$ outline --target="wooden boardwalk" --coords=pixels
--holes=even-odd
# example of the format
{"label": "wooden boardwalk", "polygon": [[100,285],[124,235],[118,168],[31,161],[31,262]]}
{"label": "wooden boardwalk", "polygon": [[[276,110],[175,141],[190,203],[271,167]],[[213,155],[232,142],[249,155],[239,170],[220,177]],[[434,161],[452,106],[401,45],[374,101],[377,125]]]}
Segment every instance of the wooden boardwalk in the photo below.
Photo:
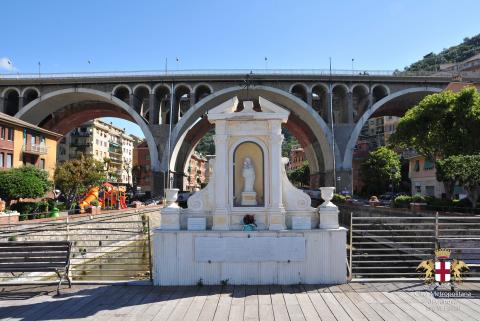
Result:
{"label": "wooden boardwalk", "polygon": [[61,296],[55,298],[55,286],[32,285],[0,287],[0,320],[131,320],[148,321],[152,320],[219,321],[246,321],[265,320],[269,321],[360,320],[480,320],[480,283],[465,283],[457,288],[466,295],[470,294],[471,298],[436,298],[420,284],[416,283],[352,283],[338,286],[306,285],[282,286],[236,286],[168,287],[104,285],[74,285],[72,289],[64,289]]}

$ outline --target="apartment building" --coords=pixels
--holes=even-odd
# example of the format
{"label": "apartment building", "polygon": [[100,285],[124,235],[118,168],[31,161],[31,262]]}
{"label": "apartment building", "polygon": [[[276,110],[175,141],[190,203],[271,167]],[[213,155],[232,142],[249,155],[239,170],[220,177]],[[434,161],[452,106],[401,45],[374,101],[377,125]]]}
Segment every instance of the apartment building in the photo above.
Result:
{"label": "apartment building", "polygon": [[124,184],[132,184],[133,151],[135,146],[140,142],[139,138],[129,134],[123,129],[108,123],[96,119],[85,123],[79,127],[75,128],[62,138],[58,146],[58,161],[61,162],[71,159],[78,159],[82,155],[87,156],[91,156],[95,159],[105,163],[106,168],[110,174],[109,180]]}

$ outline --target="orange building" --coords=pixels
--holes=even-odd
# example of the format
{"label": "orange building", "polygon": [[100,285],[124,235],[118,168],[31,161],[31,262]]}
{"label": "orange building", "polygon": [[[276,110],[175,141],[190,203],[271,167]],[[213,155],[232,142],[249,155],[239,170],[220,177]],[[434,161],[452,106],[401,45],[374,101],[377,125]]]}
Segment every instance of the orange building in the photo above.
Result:
{"label": "orange building", "polygon": [[53,178],[56,162],[57,142],[62,136],[62,135],[49,131],[6,114],[0,112],[0,168],[5,169],[18,167],[25,165],[30,164],[45,170],[49,173],[50,178]]}

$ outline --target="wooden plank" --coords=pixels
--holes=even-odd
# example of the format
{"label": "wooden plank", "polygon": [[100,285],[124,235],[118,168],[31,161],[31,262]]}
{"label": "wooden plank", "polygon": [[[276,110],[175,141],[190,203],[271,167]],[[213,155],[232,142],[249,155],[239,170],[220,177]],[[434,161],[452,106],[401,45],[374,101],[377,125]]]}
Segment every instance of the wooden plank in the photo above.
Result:
{"label": "wooden plank", "polygon": [[328,307],[332,312],[337,320],[352,320],[350,316],[348,314],[342,307],[336,299],[332,293],[328,293],[324,292],[325,293],[320,293],[321,296],[327,305]]}
{"label": "wooden plank", "polygon": [[277,285],[273,285],[269,287],[271,299],[272,301],[272,307],[275,321],[290,321],[289,315],[286,306],[283,294],[281,290],[281,287]]}
{"label": "wooden plank", "polygon": [[323,299],[318,291],[318,286],[314,285],[304,285],[303,287],[319,316],[320,316],[322,320],[331,321],[336,320],[335,316],[333,314]]}
{"label": "wooden plank", "polygon": [[269,287],[265,285],[261,285],[258,287],[258,291],[259,315],[259,319],[262,321],[273,321],[275,320],[273,311],[272,300],[271,300]]}
{"label": "wooden plank", "polygon": [[296,296],[296,290],[293,286],[289,285],[285,286],[282,286],[283,294],[283,296],[285,300],[285,305],[287,306],[288,316],[289,316],[291,321],[305,321],[305,317]]}
{"label": "wooden plank", "polygon": [[378,315],[385,320],[399,320],[394,315],[379,302],[378,302],[374,296],[373,297],[374,292],[360,292],[359,295]]}
{"label": "wooden plank", "polygon": [[412,318],[415,320],[420,320],[425,318],[427,318],[423,315],[409,304],[404,301],[398,297],[397,293],[393,292],[387,292],[383,294],[398,307]]}
{"label": "wooden plank", "polygon": [[197,289],[196,295],[193,300],[193,301],[185,314],[183,318],[184,321],[196,321],[198,318],[202,310],[207,298],[208,294],[208,289],[205,287],[200,287],[198,288]]}
{"label": "wooden plank", "polygon": [[156,287],[152,293],[153,297],[147,301],[146,305],[133,319],[137,321],[144,321],[151,320],[160,312],[163,307],[173,296],[176,292],[182,290],[178,287]]}
{"label": "wooden plank", "polygon": [[257,286],[256,286],[248,285],[250,286],[246,286],[245,290],[244,317],[244,321],[259,321],[259,306],[258,297]]}
{"label": "wooden plank", "polygon": [[305,292],[303,287],[299,286],[293,286],[295,293],[296,298],[305,318],[305,320],[310,321],[320,321],[321,319],[311,301],[309,298],[307,293]]}
{"label": "wooden plank", "polygon": [[399,293],[395,293],[398,297],[408,304],[411,308],[413,308],[423,315],[426,319],[434,321],[444,320],[444,319],[430,310],[424,305],[415,300],[410,296],[409,296],[407,292],[397,292]]}
{"label": "wooden plank", "polygon": [[151,320],[162,321],[166,321],[169,317],[175,308],[178,303],[184,295],[187,290],[187,288],[185,287],[179,286],[166,302],[166,303],[162,305],[160,309],[155,309],[157,313],[154,315],[152,319],[148,319]]}
{"label": "wooden plank", "polygon": [[245,286],[235,286],[234,289],[231,307],[228,321],[243,321],[244,316],[244,312],[245,306],[244,307],[245,299]]}
{"label": "wooden plank", "polygon": [[367,302],[362,299],[358,293],[351,291],[353,292],[345,292],[345,294],[350,300],[362,313],[368,320],[380,321],[384,319],[380,317],[380,316]]}
{"label": "wooden plank", "polygon": [[234,289],[233,285],[223,286],[222,288],[220,296],[216,310],[213,320],[216,321],[221,321],[228,320],[233,294]]}
{"label": "wooden plank", "polygon": [[[208,286],[208,296],[203,307],[198,319],[198,321],[210,321],[214,319],[222,292],[221,287],[219,286]],[[222,320],[227,320],[227,318],[226,318]]]}
{"label": "wooden plank", "polygon": [[383,292],[372,292],[371,294],[378,302],[395,316],[397,319],[402,320],[414,321],[414,319],[413,319],[401,309],[392,302],[389,298],[385,296]]}
{"label": "wooden plank", "polygon": [[340,304],[353,320],[364,320],[366,321],[367,319],[363,314],[356,306],[346,295],[345,293],[333,292],[332,294]]}
{"label": "wooden plank", "polygon": [[193,303],[195,297],[198,292],[200,287],[196,286],[188,286],[186,291],[179,301],[170,315],[167,320],[172,321],[178,321],[183,319],[192,303]]}

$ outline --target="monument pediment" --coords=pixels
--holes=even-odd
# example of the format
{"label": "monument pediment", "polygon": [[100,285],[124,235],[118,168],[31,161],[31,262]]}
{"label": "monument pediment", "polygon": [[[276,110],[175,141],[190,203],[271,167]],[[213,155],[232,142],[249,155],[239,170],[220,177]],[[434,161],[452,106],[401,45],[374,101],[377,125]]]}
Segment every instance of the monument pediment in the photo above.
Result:
{"label": "monument pediment", "polygon": [[238,97],[233,97],[216,107],[210,110],[207,114],[210,121],[221,120],[261,120],[278,119],[284,122],[287,120],[290,113],[289,111],[277,105],[262,97],[259,97],[260,112],[253,109],[254,105],[252,101],[243,101],[243,110],[239,111],[236,111],[239,103]]}

